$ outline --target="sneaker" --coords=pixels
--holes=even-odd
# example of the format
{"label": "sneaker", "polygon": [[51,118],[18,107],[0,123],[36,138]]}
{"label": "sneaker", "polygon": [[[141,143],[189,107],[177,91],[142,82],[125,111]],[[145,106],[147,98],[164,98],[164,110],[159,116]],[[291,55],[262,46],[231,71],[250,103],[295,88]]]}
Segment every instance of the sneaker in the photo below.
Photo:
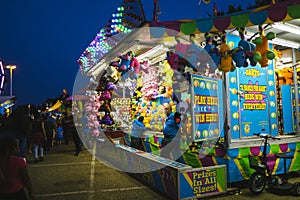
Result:
{"label": "sneaker", "polygon": [[44,157],[40,157],[39,160],[40,162],[44,161]]}
{"label": "sneaker", "polygon": [[35,158],[34,161],[34,163],[38,163],[38,158]]}

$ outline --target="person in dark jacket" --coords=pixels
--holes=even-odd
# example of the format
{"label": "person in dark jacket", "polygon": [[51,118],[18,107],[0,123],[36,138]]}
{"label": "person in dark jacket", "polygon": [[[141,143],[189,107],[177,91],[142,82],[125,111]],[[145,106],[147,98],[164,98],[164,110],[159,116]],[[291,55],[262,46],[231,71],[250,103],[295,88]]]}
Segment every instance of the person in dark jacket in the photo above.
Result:
{"label": "person in dark jacket", "polygon": [[45,143],[45,151],[49,151],[50,149],[53,145],[53,139],[55,135],[55,126],[54,121],[51,120],[51,116],[48,114],[44,114],[43,119],[44,125],[44,129],[46,133],[46,137],[47,139]]}
{"label": "person in dark jacket", "polygon": [[140,150],[145,151],[144,145],[143,144],[142,139],[141,137],[143,133],[146,129],[145,125],[143,123],[144,118],[145,117],[141,116],[139,118],[133,121],[132,131],[131,136],[131,144],[130,146],[132,147]]}
{"label": "person in dark jacket", "polygon": [[30,136],[32,131],[32,119],[30,115],[30,112],[27,105],[22,105],[24,106],[19,106],[15,109],[10,117],[9,117],[7,125],[7,130],[8,130],[14,135],[15,135],[19,142],[19,151],[17,155],[21,157],[25,158],[27,154],[27,140]]}

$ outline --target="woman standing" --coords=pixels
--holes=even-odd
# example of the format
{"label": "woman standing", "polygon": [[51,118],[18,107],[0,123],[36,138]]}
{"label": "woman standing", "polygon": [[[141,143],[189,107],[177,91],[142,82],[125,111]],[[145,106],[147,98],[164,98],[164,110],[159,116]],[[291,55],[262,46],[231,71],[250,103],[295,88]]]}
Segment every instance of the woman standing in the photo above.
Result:
{"label": "woman standing", "polygon": [[32,142],[34,153],[34,162],[36,163],[44,160],[44,145],[47,138],[46,137],[46,133],[44,127],[43,129],[44,123],[40,117],[36,117],[33,121],[32,126]]}
{"label": "woman standing", "polygon": [[0,138],[0,200],[28,200],[26,193],[24,189],[28,190],[28,195],[31,199],[35,199],[35,196],[33,192],[31,181],[27,168],[27,164],[24,158],[16,156],[14,156],[14,153],[18,152],[18,143],[16,139],[12,137],[8,136],[4,136],[3,138]]}

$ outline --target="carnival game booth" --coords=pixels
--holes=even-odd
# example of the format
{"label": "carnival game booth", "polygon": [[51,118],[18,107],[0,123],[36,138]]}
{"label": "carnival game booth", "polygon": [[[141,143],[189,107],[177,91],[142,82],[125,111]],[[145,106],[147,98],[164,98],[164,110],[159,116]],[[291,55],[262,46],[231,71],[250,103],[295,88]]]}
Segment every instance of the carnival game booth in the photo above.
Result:
{"label": "carnival game booth", "polygon": [[[145,22],[139,1],[124,1],[124,5],[118,8],[111,21],[117,24],[111,24],[101,31],[83,54],[78,60],[83,74],[91,77],[87,90],[89,100],[84,103],[84,111],[88,121],[86,125],[90,131],[89,140],[97,140],[96,154],[117,165],[123,170],[133,173],[132,170],[145,169],[135,175],[174,198],[193,198],[227,192],[222,179],[229,183],[247,180],[253,171],[250,167],[249,157],[262,154],[262,141],[253,135],[253,133],[265,133],[281,137],[280,141],[272,141],[268,149],[268,164],[274,174],[283,174],[283,160],[275,157],[276,153],[285,152],[295,157],[287,163],[289,171],[300,171],[299,118],[298,88],[296,76],[297,58],[293,55],[294,84],[279,84],[277,65],[281,50],[273,45],[288,46],[292,43],[279,43],[283,40],[274,34],[277,22],[299,23],[300,1],[286,1],[266,6],[247,13],[196,20],[189,20],[170,22]],[[173,112],[181,113],[182,126],[177,136],[180,140],[181,158],[174,157],[178,162],[160,157],[160,149],[163,135],[161,131],[166,117],[163,111],[163,103],[171,104]],[[144,123],[148,129],[142,137],[146,153],[130,147],[131,123],[139,116],[144,116]],[[125,138],[125,142],[110,137],[112,142],[106,143],[102,136],[115,130],[121,131]],[[300,45],[296,42],[292,42],[297,45],[292,47],[294,54]],[[206,177],[198,174],[212,174]],[[226,172],[216,172],[219,168]],[[128,23],[133,19],[136,23]],[[198,171],[193,177],[194,170]],[[181,172],[187,173],[181,176]]]}

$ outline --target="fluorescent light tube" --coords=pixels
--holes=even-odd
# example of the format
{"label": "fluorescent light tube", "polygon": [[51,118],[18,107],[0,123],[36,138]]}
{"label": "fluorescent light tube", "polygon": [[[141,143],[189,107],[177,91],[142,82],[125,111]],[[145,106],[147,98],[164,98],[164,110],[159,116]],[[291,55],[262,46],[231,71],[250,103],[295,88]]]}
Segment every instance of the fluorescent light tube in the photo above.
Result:
{"label": "fluorescent light tube", "polygon": [[292,24],[280,22],[276,22],[278,23],[275,23],[271,25],[273,28],[281,30],[287,32],[298,35],[300,35],[300,29],[299,27]]}
{"label": "fluorescent light tube", "polygon": [[148,51],[136,57],[137,60],[141,60],[145,58],[148,58],[152,56],[164,47],[162,46],[164,45],[160,44],[154,47]]}

